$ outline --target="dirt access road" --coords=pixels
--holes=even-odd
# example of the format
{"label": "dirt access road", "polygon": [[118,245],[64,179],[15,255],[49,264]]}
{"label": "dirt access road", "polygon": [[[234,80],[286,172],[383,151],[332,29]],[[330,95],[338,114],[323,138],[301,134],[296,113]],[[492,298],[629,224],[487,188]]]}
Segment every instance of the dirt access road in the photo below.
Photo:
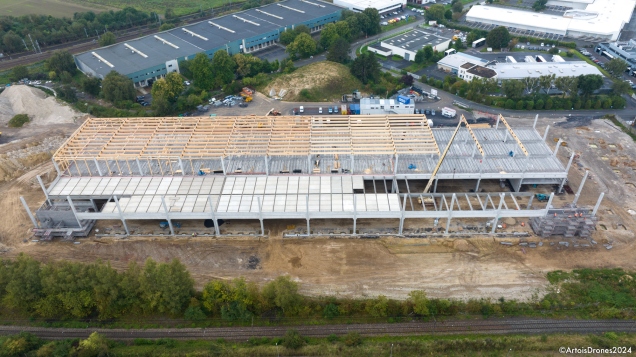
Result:
{"label": "dirt access road", "polygon": [[[635,147],[631,139],[603,121],[583,122],[550,119],[541,119],[538,126],[541,133],[547,124],[552,126],[548,138],[565,137],[569,146],[559,149],[559,156],[565,163],[571,149],[580,155],[570,171],[570,185],[576,191],[585,168],[594,171],[585,188],[580,203],[593,205],[601,189],[607,192],[600,214],[600,223],[604,225],[593,237],[600,243],[589,248],[560,247],[557,240],[532,238],[528,241],[544,242],[544,246],[534,249],[502,246],[493,237],[477,237],[469,239],[407,239],[403,238],[365,239],[282,239],[282,232],[289,222],[266,222],[266,228],[270,233],[269,238],[219,239],[205,238],[101,239],[83,239],[79,245],[64,242],[34,243],[30,241],[30,222],[19,203],[18,196],[23,195],[33,210],[45,200],[32,178],[36,172],[49,173],[45,178],[54,179],[50,167],[44,165],[26,173],[16,180],[0,185],[0,209],[7,215],[0,222],[0,257],[14,257],[22,251],[44,261],[65,260],[93,262],[99,259],[110,261],[114,267],[124,269],[130,261],[144,262],[148,257],[164,263],[176,257],[189,267],[199,287],[211,279],[229,279],[241,276],[260,284],[286,273],[299,282],[303,293],[314,295],[333,295],[355,297],[375,296],[381,294],[395,298],[405,298],[410,290],[423,289],[432,297],[471,298],[512,298],[528,300],[546,288],[545,272],[553,270],[589,267],[622,267],[626,269],[636,269],[633,235],[634,219],[628,210],[636,211],[636,207],[630,207],[636,196],[636,187],[624,183],[634,175],[630,160],[622,160],[623,153]],[[556,207],[572,201],[573,196],[561,196],[555,200]],[[528,124],[533,118],[520,119],[510,118],[511,125]],[[605,250],[601,242],[612,242],[613,250]],[[596,150],[590,146],[590,139],[598,144]]]}

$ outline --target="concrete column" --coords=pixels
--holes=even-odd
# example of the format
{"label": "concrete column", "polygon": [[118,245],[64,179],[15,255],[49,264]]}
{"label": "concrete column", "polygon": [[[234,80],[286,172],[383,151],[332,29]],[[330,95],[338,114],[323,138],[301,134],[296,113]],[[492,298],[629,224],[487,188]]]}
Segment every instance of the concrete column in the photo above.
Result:
{"label": "concrete column", "polygon": [[174,228],[170,218],[169,211],[165,202],[165,197],[163,196],[161,197],[162,205],[163,205],[166,216],[166,219],[169,225],[170,231],[172,236],[175,236]]}
{"label": "concrete column", "polygon": [[532,202],[534,198],[534,195],[533,195],[531,196],[530,196],[527,207],[527,209],[530,209],[532,205]]}
{"label": "concrete column", "polygon": [[210,195],[208,195],[208,202],[210,209],[211,215],[215,230],[215,234],[218,236],[220,235],[220,231],[219,229],[218,222],[215,216],[213,202],[212,204],[212,199]]}
{"label": "concrete column", "polygon": [[262,207],[261,200],[260,196],[257,196],[257,200],[259,213],[259,218],[261,229],[261,236],[264,236],[264,228],[262,211]]}
{"label": "concrete column", "polygon": [[48,192],[40,176],[38,174],[36,177],[45,195],[47,201],[49,205],[53,205],[52,204],[49,198]]}
{"label": "concrete column", "polygon": [[[566,175],[568,173],[572,163],[575,154],[573,153],[570,157],[570,159],[567,165],[566,170]],[[560,185],[558,192],[559,194],[562,193],[563,185],[564,187],[566,180],[567,182],[567,177],[563,179]]]}
{"label": "concrete column", "polygon": [[496,122],[495,129],[498,129],[498,127],[500,120],[500,116],[497,116],[497,120]]}
{"label": "concrete column", "polygon": [[139,175],[143,176],[144,175],[140,162],[138,158],[135,159],[135,160],[137,164],[139,171]]}
{"label": "concrete column", "polygon": [[534,123],[533,124],[533,128],[536,128],[536,126],[538,119],[538,113],[535,117]]}
{"label": "concrete column", "polygon": [[127,234],[128,235],[130,235],[126,222],[123,216],[123,213],[120,206],[119,201],[117,198],[117,196],[113,196],[114,200],[118,210],[120,216],[120,220],[121,220]]}
{"label": "concrete column", "polygon": [[547,139],[547,138],[550,126],[548,125],[545,130],[543,138],[544,143]]}
{"label": "concrete column", "polygon": [[224,174],[224,175],[228,175],[227,174],[224,161],[224,157],[222,155],[221,160],[222,169]]}
{"label": "concrete column", "polygon": [[552,202],[554,198],[554,193],[551,193],[548,201],[546,205],[546,209],[548,209],[552,208]]}
{"label": "concrete column", "polygon": [[436,193],[437,186],[438,182],[438,178],[435,178],[433,193]]}
{"label": "concrete column", "polygon": [[[478,193],[480,183],[481,179],[481,178],[480,176],[477,181],[476,186],[474,191],[476,192],[474,193]],[[481,174],[479,175],[481,176]]]}
{"label": "concrete column", "polygon": [[94,199],[90,199],[90,201],[92,205],[95,212],[98,212],[98,209],[96,204],[95,203]]}
{"label": "concrete column", "polygon": [[308,155],[308,168],[307,166],[308,171],[307,171],[309,175],[311,175],[313,171],[312,164],[311,155]]}
{"label": "concrete column", "polygon": [[354,202],[353,209],[353,235],[357,235],[356,231],[357,229],[357,201],[355,193],[353,196],[353,204]]}
{"label": "concrete column", "polygon": [[96,168],[97,170],[99,175],[102,176],[103,176],[103,174],[100,167],[98,162],[96,158],[93,158],[94,164],[95,162]]}
{"label": "concrete column", "polygon": [[53,157],[52,160],[55,170],[56,169],[58,175],[59,177],[62,173],[58,165],[54,159]]}
{"label": "concrete column", "polygon": [[20,199],[31,221],[34,227],[35,228],[39,228],[39,226],[35,218],[30,210],[25,200],[21,195],[20,198]]}
{"label": "concrete column", "polygon": [[401,210],[401,214],[399,228],[399,235],[401,235],[403,234],[403,230],[405,217],[406,196],[404,196],[403,204],[402,205]]}
{"label": "concrete column", "polygon": [[182,176],[185,176],[185,172],[184,168],[183,163],[180,157],[178,159],[178,163],[181,170]]}
{"label": "concrete column", "polygon": [[596,205],[595,205],[591,215],[594,216],[595,216],[597,212],[599,207],[600,207],[601,202],[605,194],[606,193],[602,192],[599,197],[597,201]]}
{"label": "concrete column", "polygon": [[354,155],[351,155],[351,174],[355,173],[354,172],[354,163],[355,163],[354,159]]}
{"label": "concrete column", "polygon": [[575,197],[572,203],[574,205],[576,205],[582,191],[584,185],[588,176],[589,172],[587,169],[585,172],[585,174],[577,191],[575,195]]}
{"label": "concrete column", "polygon": [[491,232],[491,234],[494,234],[496,230],[500,213],[502,205],[504,200],[505,194],[501,193],[500,196],[500,201],[497,209],[495,218],[494,218],[492,227]]}
{"label": "concrete column", "polygon": [[268,161],[267,156],[264,156],[265,167],[265,171],[266,175],[269,175]]}
{"label": "concrete column", "polygon": [[307,230],[307,234],[309,237],[310,233],[310,226],[309,209],[309,198],[307,194],[306,196],[306,212]]}
{"label": "concrete column", "polygon": [[70,196],[67,196],[67,200],[73,213],[76,220],[80,229],[82,226],[82,224],[80,220],[77,216],[77,212]]}
{"label": "concrete column", "polygon": [[448,234],[453,211],[454,204],[456,199],[456,195],[454,192],[452,196],[451,202],[448,213],[445,234]]}

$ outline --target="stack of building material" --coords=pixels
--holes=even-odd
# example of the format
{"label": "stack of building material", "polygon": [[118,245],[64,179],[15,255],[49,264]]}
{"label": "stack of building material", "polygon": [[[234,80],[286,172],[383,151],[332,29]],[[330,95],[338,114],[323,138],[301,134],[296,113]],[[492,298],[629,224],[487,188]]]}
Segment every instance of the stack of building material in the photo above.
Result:
{"label": "stack of building material", "polygon": [[546,217],[535,217],[530,220],[530,224],[535,234],[542,237],[546,237],[558,235],[568,238],[574,237],[589,238],[595,229],[597,220],[597,216],[591,216],[586,212],[578,212],[581,210],[569,209],[551,211]]}

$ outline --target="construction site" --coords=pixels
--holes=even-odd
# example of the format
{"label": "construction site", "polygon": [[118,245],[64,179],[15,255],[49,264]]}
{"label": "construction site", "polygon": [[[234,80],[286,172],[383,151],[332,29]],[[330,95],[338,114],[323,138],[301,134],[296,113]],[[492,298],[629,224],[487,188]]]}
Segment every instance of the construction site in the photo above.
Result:
{"label": "construction site", "polygon": [[[33,214],[23,199],[38,238],[46,241],[58,236],[67,239],[89,236],[93,228],[101,236],[268,236],[268,224],[278,221],[286,224],[284,237],[345,236],[376,238],[383,236],[405,236],[409,237],[491,235],[525,237],[533,233],[542,237],[560,236],[589,238],[594,230],[602,193],[595,206],[576,206],[583,184],[571,202],[556,205],[553,198],[569,188],[566,184],[574,153],[565,166],[557,157],[561,141],[552,150],[547,143],[548,127],[542,135],[536,129],[536,117],[533,126],[512,128],[501,114],[493,125],[470,125],[463,116],[456,128],[431,128],[423,115],[315,116],[152,118],[89,118],[57,151],[51,158],[58,176],[47,186],[37,177],[47,200]],[[100,231],[98,222],[114,221],[121,223]],[[517,219],[526,219],[513,231],[503,229]],[[378,229],[377,222],[386,222]]]}

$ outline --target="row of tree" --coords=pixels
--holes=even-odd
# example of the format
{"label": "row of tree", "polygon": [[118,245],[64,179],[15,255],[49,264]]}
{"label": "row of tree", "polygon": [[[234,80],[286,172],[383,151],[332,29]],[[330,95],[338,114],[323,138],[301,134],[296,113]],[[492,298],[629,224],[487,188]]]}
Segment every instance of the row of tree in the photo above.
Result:
{"label": "row of tree", "polygon": [[75,13],[72,19],[41,15],[27,15],[18,17],[8,16],[0,16],[0,53],[8,54],[21,52],[33,49],[33,45],[36,39],[40,46],[52,45],[104,34],[108,30],[113,31],[147,24],[158,20],[156,14],[139,11],[131,7],[128,7],[118,11],[109,11],[96,14],[92,12],[83,12]]}

